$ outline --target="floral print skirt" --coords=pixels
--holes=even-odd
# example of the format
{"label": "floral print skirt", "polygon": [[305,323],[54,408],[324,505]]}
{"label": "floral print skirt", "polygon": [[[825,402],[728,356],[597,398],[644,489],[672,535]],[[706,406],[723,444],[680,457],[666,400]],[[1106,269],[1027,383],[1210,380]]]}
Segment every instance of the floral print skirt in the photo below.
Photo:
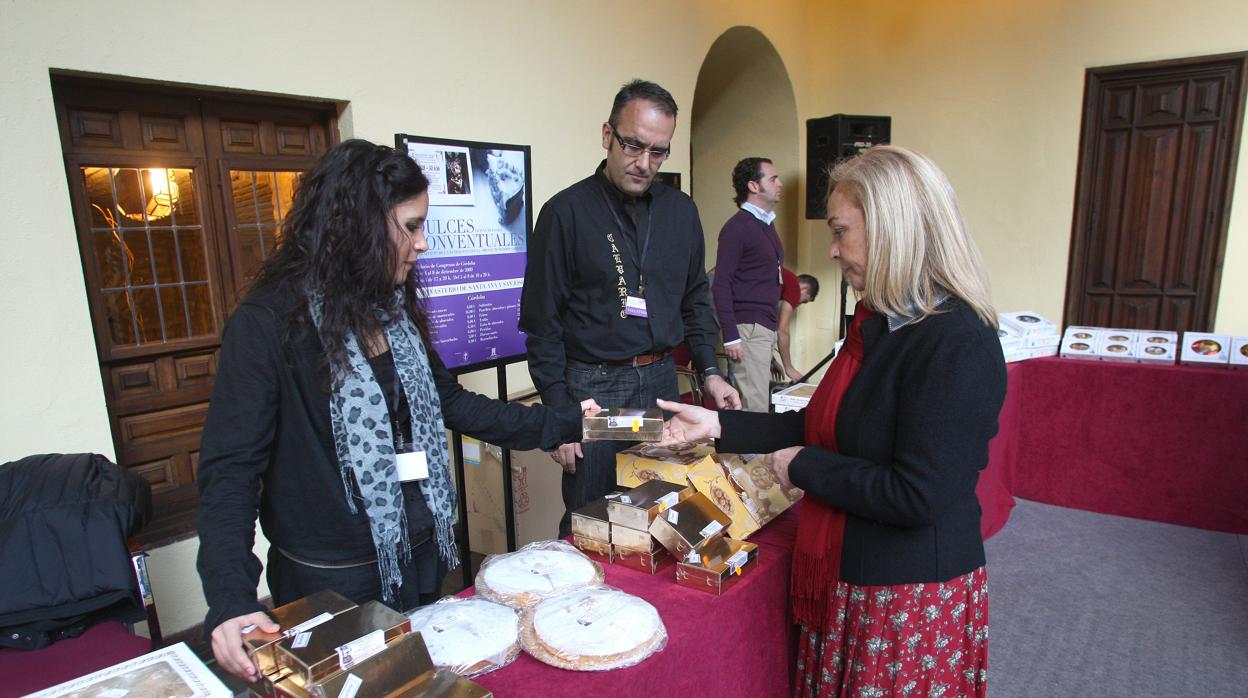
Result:
{"label": "floral print skirt", "polygon": [[979,697],[986,696],[988,644],[988,599],[985,567],[980,567],[972,572],[943,583],[922,583],[885,586],[856,586],[840,581],[830,611],[830,631],[825,634],[800,625],[795,695],[803,696],[868,698],[894,696],[944,698]]}

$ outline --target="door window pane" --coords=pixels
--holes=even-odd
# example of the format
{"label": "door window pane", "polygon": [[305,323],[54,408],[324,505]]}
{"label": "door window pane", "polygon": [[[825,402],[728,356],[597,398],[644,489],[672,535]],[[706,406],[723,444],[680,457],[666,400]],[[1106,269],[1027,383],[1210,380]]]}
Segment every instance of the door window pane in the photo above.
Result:
{"label": "door window pane", "polygon": [[[142,345],[195,338],[216,333],[216,324],[213,313],[205,237],[200,218],[192,169],[84,167],[80,168],[91,209],[91,234],[94,240],[94,261],[108,320],[108,336],[114,347]],[[188,294],[188,284],[196,288]]]}
{"label": "door window pane", "polygon": [[230,170],[230,176],[235,225],[234,233],[240,252],[240,262],[247,280],[251,278],[262,261],[272,254],[276,246],[282,221],[288,213],[302,173],[293,171],[266,171]]}

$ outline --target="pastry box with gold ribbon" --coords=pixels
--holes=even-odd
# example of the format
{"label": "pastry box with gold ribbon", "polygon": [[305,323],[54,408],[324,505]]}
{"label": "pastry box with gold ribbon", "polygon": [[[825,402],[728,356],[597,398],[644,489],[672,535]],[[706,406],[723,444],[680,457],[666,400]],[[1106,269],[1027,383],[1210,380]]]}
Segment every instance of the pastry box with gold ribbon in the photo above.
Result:
{"label": "pastry box with gold ribbon", "polygon": [[707,541],[700,549],[692,551],[685,558],[677,562],[676,577],[677,584],[713,594],[717,596],[723,594],[754,569],[757,564],[758,544],[718,536]]}
{"label": "pastry box with gold ribbon", "polygon": [[277,660],[281,669],[290,671],[287,680],[305,689],[326,679],[337,672],[346,670],[378,653],[410,631],[412,623],[408,617],[376,601],[371,601],[359,607],[345,612],[313,628],[284,639],[277,646]]}
{"label": "pastry box with gold ribbon", "polygon": [[658,441],[662,439],[663,425],[663,416],[661,411],[656,408],[612,408],[601,410],[597,413],[583,418],[583,439],[639,441]]}
{"label": "pastry box with gold ribbon", "polygon": [[256,628],[242,635],[242,639],[251,660],[256,666],[262,678],[281,678],[276,655],[276,646],[282,639],[312,628],[331,619],[336,615],[355,608],[356,604],[336,592],[324,590],[276,608],[267,612],[280,628],[277,632],[267,633]]}

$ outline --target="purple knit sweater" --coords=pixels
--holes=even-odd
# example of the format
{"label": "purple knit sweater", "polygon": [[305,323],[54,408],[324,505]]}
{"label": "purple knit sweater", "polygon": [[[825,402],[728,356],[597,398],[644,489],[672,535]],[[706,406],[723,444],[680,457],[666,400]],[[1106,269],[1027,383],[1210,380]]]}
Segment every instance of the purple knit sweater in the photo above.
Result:
{"label": "purple knit sweater", "polygon": [[725,343],[739,339],[737,324],[757,323],[772,330],[776,330],[778,305],[781,290],[779,270],[783,262],[783,247],[774,225],[765,224],[747,211],[740,210],[725,223],[719,234],[717,258],[713,286],[713,296]]}

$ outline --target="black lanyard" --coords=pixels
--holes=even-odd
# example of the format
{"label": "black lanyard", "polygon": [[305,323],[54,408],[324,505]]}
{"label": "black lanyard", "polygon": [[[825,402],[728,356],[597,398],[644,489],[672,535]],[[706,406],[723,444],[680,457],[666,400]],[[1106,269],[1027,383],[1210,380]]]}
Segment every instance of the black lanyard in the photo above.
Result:
{"label": "black lanyard", "polygon": [[[639,255],[634,251],[634,256],[637,261],[637,266],[639,279],[638,288],[638,295],[644,298],[644,263],[648,253],[653,217],[653,205],[648,207],[645,233]],[[601,191],[608,210],[621,234],[621,238],[628,241],[631,246],[632,242],[607,193],[604,185]]]}

